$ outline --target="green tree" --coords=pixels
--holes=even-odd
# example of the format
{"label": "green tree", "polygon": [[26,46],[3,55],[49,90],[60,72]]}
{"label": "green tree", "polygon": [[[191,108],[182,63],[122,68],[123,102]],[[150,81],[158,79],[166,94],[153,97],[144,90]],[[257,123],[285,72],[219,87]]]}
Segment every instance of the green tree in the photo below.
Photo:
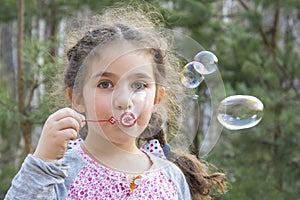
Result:
{"label": "green tree", "polygon": [[241,94],[249,94],[260,98],[265,106],[263,121],[256,127],[251,129],[239,131],[224,130],[219,144],[211,155],[209,160],[227,171],[232,187],[224,199],[297,199],[299,195],[299,163],[299,155],[297,155],[299,148],[297,129],[299,128],[300,101],[299,68],[300,61],[299,48],[297,35],[300,31],[295,29],[295,25],[299,23],[299,1],[240,1],[236,2],[230,14],[230,21],[222,24],[221,29],[213,43],[216,47],[216,53],[220,59],[220,68],[228,95]]}

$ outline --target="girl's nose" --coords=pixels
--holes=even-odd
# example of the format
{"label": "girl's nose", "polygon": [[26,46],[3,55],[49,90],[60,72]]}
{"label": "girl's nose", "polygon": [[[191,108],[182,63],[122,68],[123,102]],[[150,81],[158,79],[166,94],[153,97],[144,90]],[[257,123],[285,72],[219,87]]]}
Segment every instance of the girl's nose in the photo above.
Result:
{"label": "girl's nose", "polygon": [[131,109],[133,105],[132,98],[132,92],[127,89],[118,89],[118,90],[114,92],[113,97],[113,105],[116,109],[123,110],[129,110]]}

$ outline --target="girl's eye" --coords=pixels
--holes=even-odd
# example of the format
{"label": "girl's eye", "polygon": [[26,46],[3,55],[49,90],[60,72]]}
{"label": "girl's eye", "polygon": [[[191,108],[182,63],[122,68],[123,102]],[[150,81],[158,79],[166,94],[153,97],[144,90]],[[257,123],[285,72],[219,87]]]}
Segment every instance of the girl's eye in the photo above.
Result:
{"label": "girl's eye", "polygon": [[146,83],[140,82],[136,82],[133,84],[133,88],[135,89],[139,89],[137,90],[143,89],[147,87]]}
{"label": "girl's eye", "polygon": [[96,86],[103,89],[110,88],[114,87],[113,86],[113,84],[111,82],[107,81],[102,81]]}

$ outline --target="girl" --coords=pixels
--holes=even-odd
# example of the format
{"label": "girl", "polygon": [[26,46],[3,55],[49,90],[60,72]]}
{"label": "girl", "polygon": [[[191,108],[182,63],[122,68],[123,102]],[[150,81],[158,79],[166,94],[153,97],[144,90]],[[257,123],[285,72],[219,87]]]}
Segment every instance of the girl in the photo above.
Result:
{"label": "girl", "polygon": [[[144,15],[131,9],[116,9],[107,11],[101,18],[94,18],[91,22],[96,22],[97,26],[84,34],[78,41],[66,54],[69,62],[64,81],[68,98],[72,104],[73,108],[63,108],[50,115],[46,121],[36,150],[33,155],[28,155],[19,172],[14,179],[5,199],[159,199],[210,199],[209,195],[213,185],[218,184],[224,193],[224,175],[219,173],[211,174],[202,170],[202,163],[192,156],[187,154],[175,154],[167,143],[164,129],[168,130],[168,135],[175,133],[178,128],[177,117],[180,111],[180,107],[175,94],[181,86],[172,57],[166,53],[170,51],[167,47],[168,40],[164,37],[159,27]],[[83,126],[89,126],[85,140],[77,139],[79,131]],[[147,142],[140,149],[137,140]],[[70,140],[76,140],[72,143],[68,146]],[[170,86],[170,90],[165,89]]]}

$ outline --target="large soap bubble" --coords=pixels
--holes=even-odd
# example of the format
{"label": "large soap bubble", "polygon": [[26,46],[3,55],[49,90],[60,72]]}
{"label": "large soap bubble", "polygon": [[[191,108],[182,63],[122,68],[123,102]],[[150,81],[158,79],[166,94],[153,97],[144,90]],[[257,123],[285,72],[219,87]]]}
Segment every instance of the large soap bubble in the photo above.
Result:
{"label": "large soap bubble", "polygon": [[230,130],[239,130],[243,129],[250,128],[256,125],[261,121],[263,114],[263,105],[261,101],[257,98],[253,96],[245,95],[235,95],[226,98],[220,102],[218,109],[217,117],[219,122],[226,128]]}

